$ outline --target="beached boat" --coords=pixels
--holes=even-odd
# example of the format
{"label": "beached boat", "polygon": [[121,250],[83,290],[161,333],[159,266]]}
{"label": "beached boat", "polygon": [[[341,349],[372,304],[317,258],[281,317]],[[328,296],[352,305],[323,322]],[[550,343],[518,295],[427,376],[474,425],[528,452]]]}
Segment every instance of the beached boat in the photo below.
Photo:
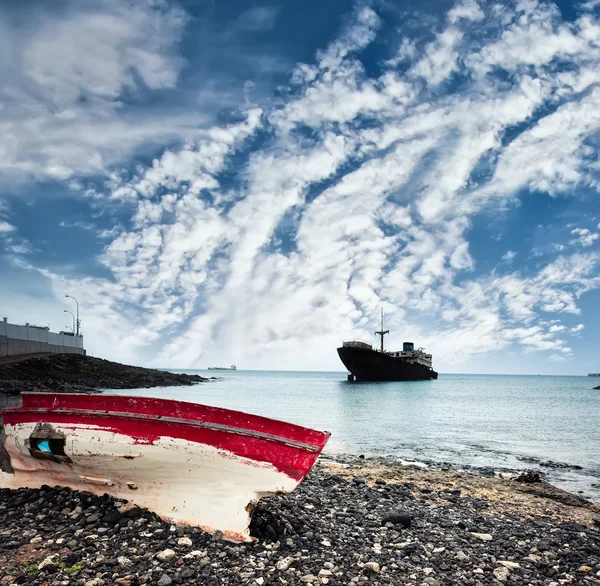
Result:
{"label": "beached boat", "polygon": [[380,337],[380,349],[373,348],[370,343],[359,340],[345,341],[337,350],[339,357],[350,373],[347,380],[354,381],[401,381],[437,379],[438,373],[432,369],[432,355],[425,353],[422,348],[415,349],[413,342],[404,342],[402,351],[391,352],[384,350],[384,335],[390,332],[383,327],[383,310],[381,316],[381,330],[374,333]]}
{"label": "beached boat", "polygon": [[100,494],[107,493],[153,511],[167,521],[198,526],[210,532],[220,530],[225,538],[238,541],[250,541],[248,528],[254,503],[263,496],[294,490],[312,467],[327,441],[330,434],[279,421],[225,409],[172,400],[107,395],[24,393],[22,406],[4,409],[5,446],[13,472],[0,472],[0,487],[8,488],[52,486],[59,485]]}

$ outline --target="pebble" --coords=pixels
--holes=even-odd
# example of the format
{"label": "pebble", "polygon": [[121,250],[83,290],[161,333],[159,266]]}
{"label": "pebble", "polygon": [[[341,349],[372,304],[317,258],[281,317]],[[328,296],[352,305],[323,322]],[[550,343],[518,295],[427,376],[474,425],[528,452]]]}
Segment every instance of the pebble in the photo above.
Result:
{"label": "pebble", "polygon": [[168,561],[172,559],[177,556],[176,552],[171,549],[166,549],[156,554],[156,558],[161,561]]}
{"label": "pebble", "polygon": [[294,558],[290,557],[287,557],[278,561],[276,564],[276,568],[279,570],[283,571],[287,570],[294,561]]}
{"label": "pebble", "polygon": [[380,564],[376,562],[372,561],[371,561],[364,564],[364,568],[372,572],[373,573],[379,573],[380,571]]}
{"label": "pebble", "polygon": [[[109,497],[56,488],[0,490],[0,576],[7,576],[1,586],[12,584],[59,586],[176,586],[192,584],[243,586],[290,586],[307,583],[316,586],[392,586],[399,583],[415,586],[485,585],[544,586],[592,582],[600,571],[600,538],[598,530],[572,522],[554,521],[547,517],[521,518],[507,507],[501,515],[496,507],[487,509],[485,497],[472,497],[464,488],[460,496],[431,487],[423,490],[408,483],[396,483],[391,475],[383,485],[365,474],[360,481],[347,480],[345,471],[335,476],[318,465],[294,492],[259,500],[249,532],[257,542],[238,544],[202,532],[199,528],[169,525],[150,512]],[[392,513],[410,516],[410,526],[386,519]],[[35,570],[29,562],[41,564],[50,557],[45,567]],[[93,524],[85,524],[92,517],[99,516]]]}
{"label": "pebble", "polygon": [[410,528],[412,521],[412,516],[404,511],[392,511],[384,516],[382,519],[382,524],[385,525],[389,523],[393,525],[398,525],[404,528]]}
{"label": "pebble", "polygon": [[515,562],[507,561],[498,561],[499,564],[509,569],[516,569],[520,568],[520,564]]}
{"label": "pebble", "polygon": [[57,554],[55,554],[47,557],[43,559],[43,561],[39,563],[38,568],[38,570],[41,570],[52,564],[54,564],[57,556]]}
{"label": "pebble", "polygon": [[482,533],[472,532],[471,534],[476,538],[482,541],[488,542],[493,540],[493,536],[491,534],[487,533]]}
{"label": "pebble", "polygon": [[509,576],[510,572],[508,568],[504,567],[498,567],[493,570],[493,574],[494,576],[498,581],[503,582],[507,580]]}

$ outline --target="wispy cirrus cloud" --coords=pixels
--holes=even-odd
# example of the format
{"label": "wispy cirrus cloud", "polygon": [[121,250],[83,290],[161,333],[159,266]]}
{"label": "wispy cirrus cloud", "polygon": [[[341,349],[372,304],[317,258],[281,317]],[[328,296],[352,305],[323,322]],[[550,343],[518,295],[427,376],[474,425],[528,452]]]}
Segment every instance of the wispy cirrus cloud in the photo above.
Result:
{"label": "wispy cirrus cloud", "polygon": [[[334,351],[342,335],[368,336],[379,306],[389,315],[390,327],[426,344],[442,364],[449,365],[515,345],[526,351],[544,351],[559,359],[573,355],[569,337],[582,330],[568,325],[568,317],[580,315],[579,298],[600,286],[595,231],[576,227],[569,236],[587,251],[567,253],[564,243],[538,266],[516,264],[524,256],[511,249],[497,254],[498,266],[481,268],[482,239],[475,243],[473,227],[485,214],[501,214],[534,193],[550,198],[574,198],[577,188],[593,189],[599,179],[592,145],[600,126],[600,21],[583,8],[574,21],[564,21],[553,3],[533,1],[497,6],[466,0],[438,16],[433,35],[397,40],[398,53],[382,54],[375,67],[365,55],[377,46],[386,22],[379,9],[358,5],[340,33],[309,62],[295,64],[275,101],[240,103],[234,117],[202,123],[189,112],[170,128],[178,139],[149,162],[129,164],[128,153],[144,140],[169,140],[169,116],[132,132],[121,148],[110,146],[110,156],[93,159],[110,181],[94,195],[130,211],[128,220],[98,257],[109,276],[68,277],[56,270],[42,269],[58,292],[68,285],[80,290],[98,311],[87,320],[100,348],[102,333],[114,326],[121,342],[104,346],[106,352],[160,365],[187,366],[234,357],[257,366],[336,367]],[[98,38],[114,68],[73,79],[74,58],[54,69],[42,59],[44,43],[58,43],[54,28],[35,30],[28,50],[38,62],[34,80],[50,97],[70,79],[61,98],[79,119],[109,113],[114,123],[118,100],[142,84],[149,90],[176,88],[183,62],[175,49],[188,20],[181,8],[132,4],[118,10],[134,10],[138,30],[120,30],[118,39]],[[52,157],[32,151],[47,172],[62,179],[95,170],[57,148]],[[273,28],[280,12],[268,7],[244,16],[238,26]],[[77,145],[75,158],[102,152],[102,141]],[[87,94],[95,105],[89,112],[73,97]],[[149,30],[161,38],[146,45]],[[567,319],[567,325],[546,319]]]}
{"label": "wispy cirrus cloud", "polygon": [[144,118],[143,123],[133,107],[139,93],[169,89],[175,86],[184,63],[177,48],[187,18],[182,10],[165,4],[148,2],[124,3],[101,0],[93,3],[68,2],[58,14],[42,4],[32,4],[26,14],[16,5],[5,10],[0,21],[3,48],[0,69],[2,76],[0,128],[3,138],[0,144],[1,173],[12,180],[27,178],[65,180],[77,173],[103,172],[107,166],[119,162],[146,141],[165,142],[202,122],[202,116],[161,111],[161,121]]}

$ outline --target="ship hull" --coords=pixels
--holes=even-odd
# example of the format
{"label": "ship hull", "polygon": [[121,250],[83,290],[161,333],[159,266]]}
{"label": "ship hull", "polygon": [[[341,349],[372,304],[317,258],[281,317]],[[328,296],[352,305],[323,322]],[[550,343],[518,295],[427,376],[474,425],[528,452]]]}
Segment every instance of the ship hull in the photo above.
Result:
{"label": "ship hull", "polygon": [[337,348],[338,354],[344,365],[357,381],[409,381],[437,379],[438,373],[419,364],[409,363],[388,355],[367,348],[345,347]]}
{"label": "ship hull", "polygon": [[221,531],[224,537],[237,541],[248,541],[250,516],[255,502],[264,495],[293,491],[311,468],[325,445],[329,434],[278,421],[229,410],[170,400],[104,395],[63,394],[25,393],[22,407],[6,409],[3,414],[6,450],[13,471],[0,472],[0,488],[38,488],[44,485],[69,487],[101,495],[107,493],[153,511],[167,521],[201,527],[209,532]]}

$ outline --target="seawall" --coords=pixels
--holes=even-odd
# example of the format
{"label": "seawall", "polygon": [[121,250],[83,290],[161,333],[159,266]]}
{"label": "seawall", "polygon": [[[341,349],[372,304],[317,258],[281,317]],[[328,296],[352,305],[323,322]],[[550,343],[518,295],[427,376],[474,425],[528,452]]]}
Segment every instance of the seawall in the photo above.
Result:
{"label": "seawall", "polygon": [[0,323],[0,358],[20,355],[50,353],[68,353],[85,355],[85,350],[83,346],[83,336],[78,336],[63,332],[57,333],[49,331],[48,327],[33,326],[29,324],[21,325],[9,323],[5,317]]}

